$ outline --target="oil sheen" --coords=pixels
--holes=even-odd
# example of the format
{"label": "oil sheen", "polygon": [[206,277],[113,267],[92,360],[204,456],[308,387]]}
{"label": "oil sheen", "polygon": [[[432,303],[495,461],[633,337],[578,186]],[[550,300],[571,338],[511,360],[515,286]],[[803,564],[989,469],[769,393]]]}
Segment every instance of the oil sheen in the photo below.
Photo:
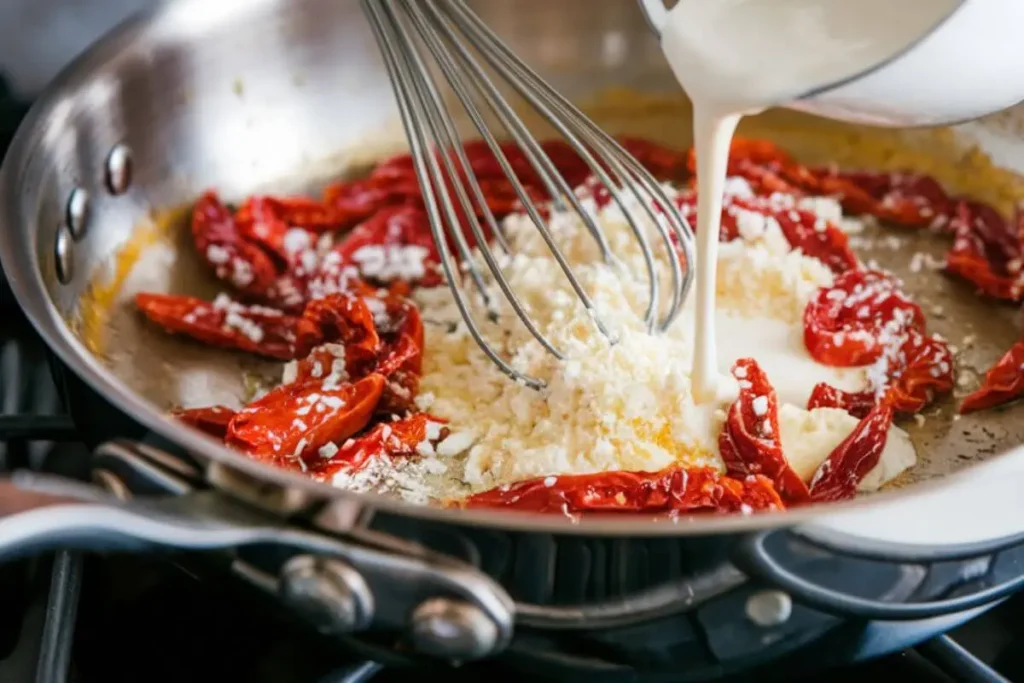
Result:
{"label": "oil sheen", "polygon": [[693,104],[694,144],[697,162],[698,215],[696,228],[695,335],[692,384],[695,401],[706,403],[718,399],[721,381],[716,340],[715,290],[719,226],[731,138],[741,117],[794,100],[857,76],[893,58],[920,39],[958,4],[957,0],[715,0],[680,0],[669,12],[662,33],[662,48],[673,72]]}

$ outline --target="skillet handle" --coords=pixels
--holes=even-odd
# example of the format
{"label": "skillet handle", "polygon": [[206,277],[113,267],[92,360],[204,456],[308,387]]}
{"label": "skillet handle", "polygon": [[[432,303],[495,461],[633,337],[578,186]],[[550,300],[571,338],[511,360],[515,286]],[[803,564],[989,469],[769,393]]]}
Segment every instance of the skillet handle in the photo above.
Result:
{"label": "skillet handle", "polygon": [[211,505],[201,506],[195,511],[180,498],[146,501],[122,502],[96,488],[70,480],[27,472],[16,472],[8,477],[0,478],[0,562],[44,551],[62,549],[141,552],[158,549],[205,550],[234,548],[272,540],[268,529],[250,525],[239,525],[210,513]]}
{"label": "skillet handle", "polygon": [[[1009,578],[999,580],[991,578],[1002,556],[1013,555],[1011,564],[1016,565],[1024,552],[1024,534],[974,544],[944,547],[921,546],[914,548],[889,544],[858,545],[838,534],[804,533],[796,529],[783,529],[756,533],[745,537],[733,549],[733,562],[746,575],[787,593],[794,601],[822,612],[845,618],[890,621],[922,620],[953,614],[995,603],[1024,588],[1024,575],[1019,570],[1008,572]],[[849,591],[831,587],[803,575],[781,557],[794,555],[813,556],[816,561],[832,567],[835,575],[849,575],[851,561],[866,561],[895,567],[913,580],[913,585],[905,588],[902,595],[883,599],[858,596]],[[936,571],[942,571],[949,577],[955,577],[953,587],[941,593],[956,593],[955,597],[919,600],[914,599]]]}
{"label": "skillet handle", "polygon": [[186,461],[154,447],[132,442],[108,442],[95,449],[94,474],[107,474],[108,489],[127,495],[147,489],[163,495],[133,497],[128,501],[76,481],[26,471],[0,478],[0,562],[45,550],[62,549],[140,552],[158,550],[225,551],[233,573],[275,596],[326,635],[340,636],[372,629],[401,634],[422,655],[466,661],[494,654],[507,647],[512,634],[514,602],[495,581],[466,563],[369,530],[354,528],[339,536],[291,525],[277,516],[212,489],[192,485],[197,473]]}

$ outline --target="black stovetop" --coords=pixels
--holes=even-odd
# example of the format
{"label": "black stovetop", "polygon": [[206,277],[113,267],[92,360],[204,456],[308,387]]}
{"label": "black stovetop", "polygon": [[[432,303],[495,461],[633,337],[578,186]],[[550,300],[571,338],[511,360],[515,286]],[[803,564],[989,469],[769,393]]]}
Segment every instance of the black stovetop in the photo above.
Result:
{"label": "black stovetop", "polygon": [[[236,585],[197,571],[189,558],[101,556],[63,553],[0,567],[0,683],[160,683],[245,681],[249,683],[353,683],[375,667],[281,618],[270,605]],[[75,442],[73,426],[64,415],[47,368],[45,350],[0,283],[0,426],[0,469],[31,467],[66,473],[80,470],[87,449]],[[1024,648],[1014,646],[1024,638],[1024,595],[1017,595],[943,637],[911,651],[819,674],[810,680],[861,682],[882,676],[910,681],[1004,681],[988,665],[1010,680],[1024,680]],[[442,674],[448,682],[489,680],[493,683],[523,680],[523,675],[493,664],[470,666]],[[10,100],[0,78],[0,151],[26,109],[22,104]],[[378,683],[438,678],[436,671],[385,670],[373,676]],[[975,655],[959,649],[958,642]]]}

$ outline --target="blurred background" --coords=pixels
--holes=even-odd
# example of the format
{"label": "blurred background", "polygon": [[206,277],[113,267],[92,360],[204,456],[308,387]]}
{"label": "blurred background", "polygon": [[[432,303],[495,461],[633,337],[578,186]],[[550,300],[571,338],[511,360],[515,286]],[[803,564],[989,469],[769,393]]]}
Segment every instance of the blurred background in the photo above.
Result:
{"label": "blurred background", "polygon": [[10,93],[20,100],[29,100],[43,88],[62,68],[91,43],[134,12],[156,4],[156,0],[1,0],[0,5],[0,71]]}

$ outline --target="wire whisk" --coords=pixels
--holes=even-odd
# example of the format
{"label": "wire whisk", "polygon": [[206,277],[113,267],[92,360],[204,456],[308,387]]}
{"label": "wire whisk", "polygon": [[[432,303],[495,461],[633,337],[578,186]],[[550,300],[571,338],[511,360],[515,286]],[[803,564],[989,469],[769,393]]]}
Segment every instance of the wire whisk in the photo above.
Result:
{"label": "wire whisk", "polygon": [[[392,84],[442,268],[468,332],[485,353],[508,377],[539,390],[545,383],[512,367],[486,340],[471,312],[457,274],[460,269],[444,236],[449,233],[461,257],[461,268],[488,302],[484,277],[462,231],[456,201],[475,239],[476,246],[495,283],[519,319],[543,347],[560,360],[566,357],[538,328],[507,281],[492,248],[510,253],[510,248],[473,175],[454,119],[430,66],[434,66],[507,177],[519,201],[598,329],[612,344],[617,341],[561,251],[541,211],[520,182],[500,146],[499,137],[514,140],[535,171],[551,199],[552,210],[573,210],[579,215],[607,264],[616,259],[599,224],[587,211],[476,56],[475,52],[561,135],[587,165],[622,212],[640,246],[647,273],[649,301],[643,319],[650,333],[664,332],[680,313],[693,280],[693,232],[654,178],[628,152],[529,68],[460,0],[363,0],[363,7],[381,51]],[[672,292],[661,316],[658,268],[649,240],[636,213],[642,211],[656,229],[670,255],[682,250],[682,258],[670,257]],[[508,135],[496,136],[484,118],[487,109]],[[486,241],[481,220],[494,238],[492,246]],[[633,193],[634,203],[627,202],[626,193]],[[654,204],[662,208],[660,221]]]}

